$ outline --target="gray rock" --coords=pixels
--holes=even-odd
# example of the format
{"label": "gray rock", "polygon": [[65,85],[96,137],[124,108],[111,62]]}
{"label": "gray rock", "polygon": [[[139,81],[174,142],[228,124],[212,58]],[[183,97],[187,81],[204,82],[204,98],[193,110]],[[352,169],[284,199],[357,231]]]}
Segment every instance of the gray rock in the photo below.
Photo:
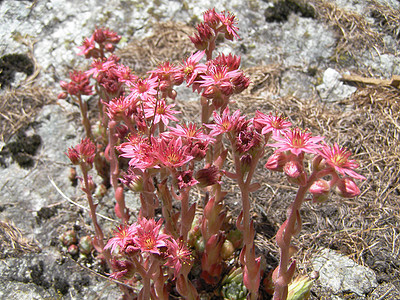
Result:
{"label": "gray rock", "polygon": [[312,81],[313,81],[311,77],[303,72],[296,71],[292,70],[289,70],[282,73],[280,95],[280,96],[284,97],[290,95],[298,98],[307,99],[314,98],[315,94],[315,87]]}
{"label": "gray rock", "polygon": [[378,285],[375,273],[370,269],[366,267],[358,265],[357,263],[347,257],[343,256],[332,250],[328,249],[323,249],[318,256],[313,259],[312,263],[314,270],[319,272],[319,281],[321,285],[332,290],[336,294],[347,292],[353,293],[361,297],[364,296],[378,286]]}
{"label": "gray rock", "polygon": [[351,86],[347,85],[340,81],[341,77],[340,73],[335,70],[329,67],[323,74],[323,83],[317,87],[318,93],[319,91],[320,96],[323,101],[334,102],[345,99],[351,96],[358,88]]}

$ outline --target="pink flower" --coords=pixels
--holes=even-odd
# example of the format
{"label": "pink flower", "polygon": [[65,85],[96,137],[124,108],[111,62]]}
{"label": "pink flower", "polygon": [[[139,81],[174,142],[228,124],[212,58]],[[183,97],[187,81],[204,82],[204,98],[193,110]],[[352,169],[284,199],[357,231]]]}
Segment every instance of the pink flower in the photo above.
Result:
{"label": "pink flower", "polygon": [[147,252],[155,254],[160,254],[159,248],[166,247],[166,240],[169,236],[165,234],[160,233],[160,229],[163,221],[164,220],[160,219],[156,222],[153,218],[148,220],[145,218],[141,218],[137,223],[136,229],[136,233],[133,238],[134,243],[139,250],[143,252]]}
{"label": "pink flower", "polygon": [[133,225],[129,226],[123,225],[119,225],[114,232],[114,237],[109,240],[104,248],[104,250],[111,249],[112,254],[116,249],[119,249],[119,252],[124,251],[127,246],[132,244],[133,242],[133,238],[136,233],[136,226]]}
{"label": "pink flower", "polygon": [[181,113],[181,112],[174,110],[170,109],[176,105],[174,104],[166,105],[166,103],[165,99],[163,99],[161,100],[156,101],[156,103],[151,102],[147,103],[146,108],[144,108],[145,116],[147,118],[155,117],[154,118],[154,124],[156,124],[160,122],[161,121],[167,126],[170,120],[173,121],[180,121],[173,115]]}
{"label": "pink flower", "polygon": [[81,140],[81,142],[74,148],[69,148],[67,153],[66,154],[70,159],[72,163],[76,165],[77,164],[86,163],[90,165],[90,167],[93,163],[96,152],[96,146],[89,138],[85,138]]}
{"label": "pink flower", "polygon": [[114,74],[118,79],[118,81],[127,84],[128,86],[132,86],[138,78],[137,76],[133,74],[129,67],[119,64],[112,71]]}
{"label": "pink flower", "polygon": [[230,114],[229,107],[226,107],[221,116],[215,111],[213,112],[214,122],[216,124],[204,124],[205,127],[212,129],[210,133],[209,134],[210,136],[214,136],[234,130],[237,124],[245,119],[245,117],[244,116],[240,116],[240,111],[238,110],[234,112],[231,117]]}
{"label": "pink flower", "polygon": [[207,88],[212,87],[221,91],[226,95],[230,95],[233,90],[233,86],[230,80],[240,74],[238,70],[228,71],[228,66],[210,64],[208,68],[206,74],[201,76],[202,80],[197,81],[201,84],[200,87],[203,88]]}
{"label": "pink flower", "polygon": [[177,241],[172,238],[169,240],[165,240],[168,248],[168,252],[167,261],[164,265],[171,267],[174,271],[174,280],[178,276],[181,270],[182,266],[186,264],[191,265],[193,262],[193,257],[191,252],[188,248],[187,244],[180,239]]}
{"label": "pink flower", "polygon": [[313,153],[317,153],[317,149],[322,146],[318,143],[325,137],[315,136],[317,137],[312,137],[311,133],[307,132],[307,130],[303,130],[299,128],[294,128],[294,129],[284,132],[282,136],[272,136],[278,142],[273,144],[268,144],[268,146],[275,147],[279,148],[275,151],[279,152],[290,151],[297,156],[303,152]]}
{"label": "pink flower", "polygon": [[162,139],[157,150],[154,154],[163,165],[169,168],[173,168],[174,169],[182,166],[188,162],[193,159],[193,156],[187,155],[186,150],[187,146],[183,145],[181,137],[177,138],[173,138],[168,142],[164,139]]}
{"label": "pink flower", "polygon": [[269,115],[266,115],[257,110],[255,116],[253,120],[253,123],[257,130],[263,134],[263,135],[272,132],[274,137],[284,133],[292,124],[291,122],[287,121],[287,118],[282,115],[272,115],[270,112]]}
{"label": "pink flower", "polygon": [[109,103],[103,102],[103,103],[107,108],[107,114],[111,120],[117,120],[115,121],[121,120],[125,112],[131,105],[131,101],[123,96],[120,96],[122,97],[112,99]]}
{"label": "pink flower", "polygon": [[358,163],[354,160],[349,158],[352,154],[347,148],[341,147],[336,143],[331,147],[325,144],[318,152],[325,160],[327,164],[341,174],[350,176],[356,179],[365,180],[365,177],[352,170],[358,168]]}
{"label": "pink flower", "polygon": [[356,184],[352,179],[348,177],[344,177],[344,178],[339,179],[336,184],[337,190],[340,195],[345,198],[352,198],[357,196],[360,194],[360,190]]}
{"label": "pink flower", "polygon": [[175,85],[179,85],[183,82],[184,76],[184,75],[181,68],[177,67],[171,63],[167,61],[158,66],[159,67],[155,70],[147,72],[150,73],[152,78],[155,77],[159,79],[161,81],[160,86],[163,86],[162,90],[166,89],[171,88]]}
{"label": "pink flower", "polygon": [[87,59],[92,57],[94,58],[98,58],[100,55],[100,51],[96,48],[95,47],[95,42],[93,36],[89,37],[91,38],[85,38],[82,43],[82,46],[79,46],[78,49],[82,50],[76,55],[84,55]]}
{"label": "pink flower", "polygon": [[219,14],[218,15],[224,27],[225,38],[229,40],[233,40],[234,38],[238,39],[239,37],[237,33],[238,27],[236,26],[237,22],[235,15],[229,12],[224,11]]}
{"label": "pink flower", "polygon": [[203,127],[197,128],[196,124],[192,123],[187,123],[189,124],[184,123],[183,125],[177,124],[176,123],[176,127],[168,127],[170,131],[165,133],[167,134],[165,135],[171,136],[180,137],[189,141],[214,141],[216,140],[204,132]]}
{"label": "pink flower", "polygon": [[128,98],[131,98],[135,104],[138,100],[140,100],[144,102],[148,102],[155,101],[155,97],[157,94],[158,78],[153,78],[139,79],[132,85],[131,89],[131,93],[128,96]]}
{"label": "pink flower", "polygon": [[178,187],[181,189],[192,186],[196,185],[198,182],[197,180],[193,178],[193,171],[189,170],[185,171],[181,171],[176,175],[178,175],[176,178]]}
{"label": "pink flower", "polygon": [[98,76],[102,73],[103,73],[116,66],[116,62],[114,57],[111,57],[107,59],[100,58],[94,60],[91,65],[92,68],[85,72],[87,76],[93,76],[93,78],[97,79]]}
{"label": "pink flower", "polygon": [[218,14],[216,12],[214,7],[213,9],[209,9],[203,13],[203,18],[204,22],[208,24],[209,26],[215,30],[220,23],[220,18]]}
{"label": "pink flower", "polygon": [[205,51],[198,51],[186,59],[183,63],[182,69],[186,77],[186,80],[187,86],[190,86],[200,75],[205,73],[208,67],[204,64],[199,64],[200,59],[201,60],[205,53]]}
{"label": "pink flower", "polygon": [[68,94],[76,96],[79,95],[91,95],[93,94],[92,85],[90,85],[90,81],[89,77],[83,72],[74,70],[76,71],[70,72],[70,76],[71,82],[60,81],[60,85],[62,89],[68,93]]}
{"label": "pink flower", "polygon": [[[122,153],[121,156],[123,157],[130,158],[129,166],[143,170],[150,168],[158,168],[157,165],[158,161],[155,155],[153,155],[154,145],[150,144],[148,139],[143,137],[134,135],[131,135],[128,137],[129,141],[124,143],[115,148]],[[158,142],[156,140],[152,140],[153,144]]]}
{"label": "pink flower", "polygon": [[223,53],[219,55],[213,60],[213,64],[215,65],[219,65],[226,66],[228,69],[228,71],[233,71],[239,69],[240,64],[241,60],[241,57],[239,56],[232,55],[231,53],[227,56],[226,57]]}

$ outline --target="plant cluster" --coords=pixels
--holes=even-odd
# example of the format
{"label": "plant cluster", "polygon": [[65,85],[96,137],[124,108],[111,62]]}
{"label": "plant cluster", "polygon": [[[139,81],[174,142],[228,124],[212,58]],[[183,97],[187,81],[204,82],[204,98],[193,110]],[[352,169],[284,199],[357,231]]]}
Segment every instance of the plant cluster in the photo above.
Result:
{"label": "plant cluster", "polygon": [[[249,79],[240,68],[241,57],[230,54],[213,56],[218,35],[230,40],[238,38],[237,20],[232,13],[211,9],[203,13],[204,21],[196,26],[197,32],[190,38],[197,50],[180,64],[163,63],[143,77],[138,77],[113,54],[121,36],[105,28],[97,28],[90,38],[85,38],[79,53],[92,61],[90,70],[70,72],[70,82],[62,81],[60,98],[69,97],[79,105],[86,136],[78,145],[69,149],[67,154],[73,164],[80,166],[82,188],[88,200],[95,233],[93,245],[110,267],[110,277],[120,282],[126,299],[169,299],[170,295],[179,295],[185,299],[199,299],[204,291],[214,291],[214,295],[226,299],[255,299],[259,297],[260,283],[265,271],[254,243],[255,231],[253,221],[250,215],[251,203],[249,195],[262,186],[253,180],[258,163],[269,152],[265,168],[283,174],[290,183],[298,187],[297,196],[288,210],[287,219],[276,234],[276,240],[280,250],[280,264],[271,275],[273,299],[286,299],[296,264],[292,256],[297,250],[291,243],[292,237],[301,231],[300,207],[304,201],[325,202],[334,188],[344,197],[354,197],[361,193],[353,179],[365,179],[354,171],[358,166],[348,150],[336,144],[331,146],[323,142],[323,137],[312,135],[308,130],[295,127],[281,114],[256,112],[253,119],[241,114],[240,109],[233,112],[229,108],[235,94],[240,93],[250,85]],[[104,187],[113,187],[115,197],[115,213],[121,222],[107,243],[96,218],[95,185],[89,171],[94,167],[102,178]],[[201,109],[201,120],[184,123],[179,118],[180,111],[174,110],[177,93],[173,87],[184,84],[199,94]],[[227,178],[234,181],[240,190],[242,209],[234,224],[229,220],[224,202],[227,192],[223,190],[223,182]],[[137,220],[130,222],[131,215],[125,204],[125,190],[130,190],[139,194],[141,207]],[[99,121],[95,130],[88,117],[88,100],[98,99]],[[305,287],[297,295],[306,295],[312,285],[303,283],[295,285]],[[192,193],[194,189],[202,191],[203,203],[198,202]]]}

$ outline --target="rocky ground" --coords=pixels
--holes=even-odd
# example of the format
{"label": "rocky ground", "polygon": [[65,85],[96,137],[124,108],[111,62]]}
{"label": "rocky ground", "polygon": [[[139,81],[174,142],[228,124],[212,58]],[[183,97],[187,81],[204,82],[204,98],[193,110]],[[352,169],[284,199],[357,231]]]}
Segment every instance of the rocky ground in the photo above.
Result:
{"label": "rocky ground", "polygon": [[[77,108],[66,101],[56,101],[60,80],[65,79],[72,68],[85,68],[86,62],[76,54],[83,37],[90,35],[96,25],[109,27],[124,37],[119,46],[119,55],[140,74],[164,59],[180,60],[193,51],[187,37],[206,9],[229,10],[238,15],[241,38],[237,41],[218,45],[221,52],[241,55],[243,68],[252,79],[252,85],[237,101],[237,106],[250,114],[256,109],[284,111],[294,123],[311,129],[349,147],[361,162],[361,173],[369,179],[362,185],[362,195],[354,201],[341,201],[336,198],[322,207],[304,206],[304,234],[294,240],[301,250],[298,256],[300,273],[309,274],[315,269],[321,274],[312,291],[312,299],[399,299],[400,295],[399,168],[399,84],[389,80],[400,73],[399,44],[399,1],[304,1],[297,0],[255,1],[133,1],[126,0],[98,1],[0,1],[0,77],[2,102],[0,108],[0,299],[117,299],[120,292],[115,284],[97,274],[102,268],[95,260],[75,261],[63,252],[58,237],[68,229],[74,228],[81,237],[91,233],[91,224],[86,210],[70,202],[86,205],[79,187],[73,186],[68,178],[70,165],[64,153],[68,147],[76,144],[83,135]],[[285,210],[294,190],[271,178],[267,183],[260,180],[264,191],[255,194],[254,216],[257,224],[259,248],[273,268],[277,260],[277,251],[273,237],[276,230],[284,220]],[[197,96],[182,88],[178,92],[178,105],[187,109],[189,115]],[[110,196],[102,200],[99,210],[102,215],[114,217]],[[133,212],[137,211],[136,200],[132,196],[128,201]],[[102,218],[102,225],[110,231],[114,224]],[[373,84],[367,78],[378,79]]]}

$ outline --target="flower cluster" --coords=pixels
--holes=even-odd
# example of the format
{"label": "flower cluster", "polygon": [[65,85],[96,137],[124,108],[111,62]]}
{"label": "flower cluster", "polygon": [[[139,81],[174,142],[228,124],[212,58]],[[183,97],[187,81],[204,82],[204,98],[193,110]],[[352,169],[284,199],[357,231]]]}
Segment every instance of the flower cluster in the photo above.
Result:
{"label": "flower cluster", "polygon": [[81,140],[81,142],[75,147],[73,147],[69,148],[67,153],[66,153],[68,157],[74,165],[85,164],[92,166],[96,152],[96,147],[94,143],[88,138],[85,138]]}
{"label": "flower cluster", "polygon": [[114,32],[106,28],[97,28],[94,32],[91,37],[84,39],[82,45],[78,48],[82,51],[77,54],[79,55],[83,55],[87,58],[101,58],[105,56],[105,52],[113,53],[115,49],[115,45],[120,41],[121,37]]}
{"label": "flower cluster", "polygon": [[202,50],[209,50],[215,46],[214,42],[217,35],[220,33],[224,34],[224,37],[229,40],[238,39],[239,37],[237,33],[238,30],[236,17],[232,13],[224,11],[220,13],[217,13],[214,8],[210,9],[203,13],[203,18],[204,22],[201,23],[196,26],[197,32],[193,37],[189,37],[197,49]]}
{"label": "flower cluster", "polygon": [[[217,35],[221,34],[228,40],[238,39],[235,15],[227,12],[220,12],[210,9],[203,14],[204,21],[197,26],[197,33],[190,38],[198,51],[176,65],[166,61],[143,77],[138,77],[112,53],[121,37],[108,29],[97,28],[91,37],[84,40],[80,54],[93,60],[88,71],[72,71],[70,83],[61,82],[62,97],[77,97],[87,136],[75,147],[69,148],[67,154],[73,164],[79,164],[83,173],[83,183],[90,207],[90,212],[96,234],[92,244],[107,261],[112,278],[120,280],[132,287],[138,279],[142,281],[141,290],[137,296],[132,288],[126,290],[126,297],[145,299],[168,299],[171,293],[177,293],[185,299],[199,299],[198,292],[211,284],[220,295],[231,294],[234,287],[240,286],[240,295],[257,300],[263,270],[260,256],[256,256],[254,239],[255,229],[250,213],[251,205],[250,194],[261,187],[261,183],[253,182],[258,163],[269,153],[265,167],[271,171],[282,172],[290,183],[297,186],[298,192],[295,200],[288,210],[288,219],[283,223],[276,236],[277,243],[281,250],[281,260],[271,279],[275,285],[274,299],[284,299],[295,269],[295,263],[291,258],[294,247],[290,244],[291,238],[301,230],[300,206],[310,194],[312,202],[325,202],[334,188],[344,197],[355,197],[361,193],[354,180],[366,179],[354,171],[358,166],[348,150],[336,144],[329,147],[321,136],[313,136],[309,130],[296,127],[281,113],[265,114],[257,110],[253,118],[243,115],[240,110],[230,111],[233,96],[248,88],[250,81],[240,69],[241,57],[221,54],[212,59]],[[104,236],[96,218],[96,205],[92,198],[94,183],[88,173],[93,164],[105,182],[114,189],[116,215],[122,221],[105,245]],[[181,122],[176,103],[177,95],[175,88],[184,82],[200,95],[201,122]],[[235,181],[240,193],[242,208],[235,225],[229,220],[224,202],[227,192],[222,189],[225,176]],[[91,130],[87,101],[82,101],[81,95],[93,95],[93,85],[98,99],[99,115],[98,130]],[[141,205],[137,221],[129,224],[130,213],[125,204],[125,193],[127,189],[138,193]],[[194,188],[203,201],[197,203],[193,194]]]}
{"label": "flower cluster", "polygon": [[64,81],[60,81],[60,85],[64,92],[60,93],[58,96],[59,99],[65,99],[68,95],[68,94],[72,96],[85,95],[92,95],[93,93],[93,87],[94,86],[90,85],[90,80],[86,73],[85,73],[81,71],[74,71],[70,73],[70,77],[71,81],[69,82]]}
{"label": "flower cluster", "polygon": [[136,271],[140,265],[144,266],[150,263],[158,263],[162,266],[166,267],[176,278],[180,273],[183,265],[191,266],[193,258],[187,245],[180,239],[177,240],[170,235],[162,233],[161,227],[163,222],[162,218],[158,220],[143,218],[130,225],[122,225],[117,228],[114,233],[114,237],[110,239],[103,250],[109,249],[114,256],[113,265],[118,266],[111,275],[112,278],[118,279],[122,278],[129,281],[133,279],[135,273],[140,273],[147,270]]}

